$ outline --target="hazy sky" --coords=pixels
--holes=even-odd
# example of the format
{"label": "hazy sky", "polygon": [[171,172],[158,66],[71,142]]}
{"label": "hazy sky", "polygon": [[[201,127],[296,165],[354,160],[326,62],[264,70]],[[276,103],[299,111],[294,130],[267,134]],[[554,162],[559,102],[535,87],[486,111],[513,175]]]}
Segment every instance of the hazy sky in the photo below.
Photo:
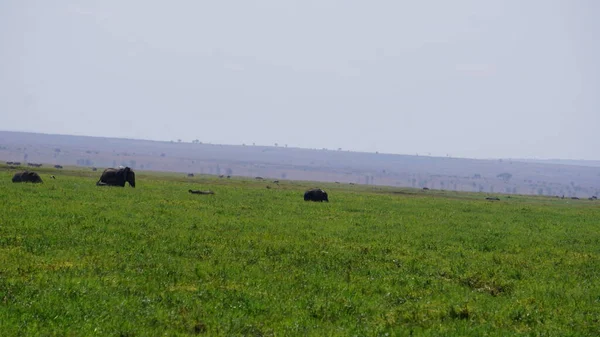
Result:
{"label": "hazy sky", "polygon": [[484,158],[501,157],[600,159],[600,0],[423,0],[419,1],[397,0],[255,0],[222,1],[192,0],[156,1],[142,0],[0,0],[0,130],[7,130],[163,140],[177,140],[232,144],[280,145],[394,153]]}

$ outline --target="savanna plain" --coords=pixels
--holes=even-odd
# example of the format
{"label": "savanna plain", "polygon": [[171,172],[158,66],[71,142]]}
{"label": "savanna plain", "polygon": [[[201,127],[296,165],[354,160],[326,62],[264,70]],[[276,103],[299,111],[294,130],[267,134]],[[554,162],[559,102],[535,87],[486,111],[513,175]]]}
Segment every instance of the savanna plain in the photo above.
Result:
{"label": "savanna plain", "polygon": [[[600,336],[600,204],[596,201],[499,195],[500,201],[485,201],[485,194],[287,181],[276,183],[247,179],[136,172],[136,187],[95,187],[100,171],[38,169],[44,184],[11,183],[15,170],[0,166],[0,331],[2,336],[183,336],[191,335],[238,336]],[[304,202],[303,191],[312,187],[321,187],[329,193],[330,203]],[[187,189],[213,190],[215,195],[191,195]]]}

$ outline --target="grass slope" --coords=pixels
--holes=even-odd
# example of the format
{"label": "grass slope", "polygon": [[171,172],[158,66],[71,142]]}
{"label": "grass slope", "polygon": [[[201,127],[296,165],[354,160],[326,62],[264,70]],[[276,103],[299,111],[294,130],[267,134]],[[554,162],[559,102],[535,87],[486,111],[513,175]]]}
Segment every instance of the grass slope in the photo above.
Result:
{"label": "grass slope", "polygon": [[[331,203],[304,203],[301,192],[311,184],[284,181],[279,185],[247,180],[137,173],[137,188],[95,187],[100,172],[39,170],[45,184],[12,184],[12,170],[0,170],[0,330],[3,336],[102,336],[213,335],[292,336],[359,335],[423,336],[600,335],[600,207],[596,202],[540,198],[514,197],[497,202],[483,201],[484,195],[326,184]],[[212,189],[216,195],[190,195],[187,189]]]}

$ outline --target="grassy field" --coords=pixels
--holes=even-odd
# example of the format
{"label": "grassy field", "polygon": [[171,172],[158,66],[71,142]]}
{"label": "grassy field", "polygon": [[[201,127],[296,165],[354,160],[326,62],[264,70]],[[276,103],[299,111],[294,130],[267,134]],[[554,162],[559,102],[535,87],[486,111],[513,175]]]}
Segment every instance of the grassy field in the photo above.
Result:
{"label": "grassy field", "polygon": [[[318,336],[600,336],[600,202],[521,196],[500,196],[501,201],[486,201],[483,194],[475,194],[328,184],[319,184],[329,192],[330,203],[303,202],[302,191],[317,184],[282,181],[279,185],[251,180],[204,177],[187,178],[182,174],[137,173],[137,188],[95,187],[100,172],[38,170],[45,184],[12,184],[12,171],[0,166],[0,331],[2,336],[175,336],[179,335]],[[190,195],[187,189],[211,189],[215,195]]]}

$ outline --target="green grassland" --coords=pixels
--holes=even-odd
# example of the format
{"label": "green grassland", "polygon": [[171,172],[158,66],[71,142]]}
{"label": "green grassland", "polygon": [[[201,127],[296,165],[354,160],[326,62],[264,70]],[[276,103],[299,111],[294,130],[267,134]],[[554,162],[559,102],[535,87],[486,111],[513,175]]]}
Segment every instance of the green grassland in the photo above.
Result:
{"label": "green grassland", "polygon": [[[184,336],[189,335],[260,336],[600,336],[600,202],[521,196],[502,196],[500,201],[486,201],[482,194],[282,181],[279,185],[264,181],[138,172],[136,188],[94,186],[101,172],[37,169],[45,184],[11,183],[13,171],[0,166],[0,331],[2,336]],[[303,202],[303,190],[319,185],[329,191],[330,203]],[[211,189],[215,195],[189,195],[187,189]]]}

